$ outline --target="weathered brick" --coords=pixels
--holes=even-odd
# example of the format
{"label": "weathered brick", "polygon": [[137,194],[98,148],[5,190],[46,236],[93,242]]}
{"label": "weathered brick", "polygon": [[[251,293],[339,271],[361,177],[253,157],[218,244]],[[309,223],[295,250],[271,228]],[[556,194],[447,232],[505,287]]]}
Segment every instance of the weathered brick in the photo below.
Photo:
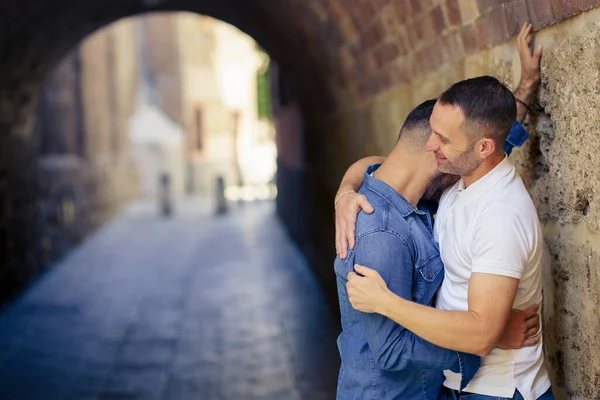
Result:
{"label": "weathered brick", "polygon": [[506,41],[509,37],[508,32],[505,5],[499,5],[494,8],[486,15],[479,18],[476,22],[476,29],[478,36],[478,40],[483,39],[485,44],[484,47],[491,47]]}
{"label": "weathered brick", "polygon": [[420,19],[413,22],[412,29],[414,29],[416,36],[418,42],[424,42],[426,43],[432,41],[436,36],[437,29],[433,21],[434,14],[430,13],[425,15]]}
{"label": "weathered brick", "polygon": [[338,23],[340,23],[340,28],[343,35],[345,37],[348,42],[353,42],[357,39],[358,35],[358,32],[354,23],[350,18],[346,18]]}
{"label": "weathered brick", "polygon": [[310,6],[311,6],[311,9],[315,15],[319,18],[320,21],[325,21],[328,17],[328,12],[325,8],[322,2],[312,2]]}
{"label": "weathered brick", "polygon": [[414,50],[414,49],[418,47],[421,42],[419,38],[419,36],[417,32],[417,29],[413,23],[409,23],[407,26],[407,34],[406,36],[410,44],[410,48]]}
{"label": "weathered brick", "polygon": [[321,37],[326,37],[330,40],[330,44],[334,47],[338,47],[345,42],[342,32],[340,31],[341,27],[338,21],[333,20],[329,19],[320,24]]}
{"label": "weathered brick", "polygon": [[480,12],[484,13],[489,9],[498,4],[497,0],[477,0],[477,6]]}
{"label": "weathered brick", "polygon": [[449,25],[460,25],[462,20],[461,19],[461,15],[458,0],[446,0],[445,6]]}
{"label": "weathered brick", "polygon": [[361,46],[365,49],[370,49],[374,47],[381,42],[385,36],[385,30],[381,23],[373,23],[361,36]]}
{"label": "weathered brick", "polygon": [[409,83],[413,77],[412,63],[405,62],[407,63],[396,64],[389,66],[386,72],[389,76],[390,85],[402,83],[401,84]]}
{"label": "weathered brick", "polygon": [[415,58],[417,61],[419,67],[419,71],[422,72],[427,71],[431,69],[433,64],[434,64],[434,60],[431,59],[429,48],[423,48],[415,54]]}
{"label": "weathered brick", "polygon": [[580,8],[581,11],[585,11],[590,9],[596,7],[600,6],[600,1],[598,0],[579,0]]}
{"label": "weathered brick", "polygon": [[397,14],[393,10],[392,5],[390,4],[382,9],[381,14],[382,23],[385,29],[388,36],[394,36],[398,34],[401,25],[397,18]]}
{"label": "weathered brick", "polygon": [[459,5],[462,22],[469,22],[473,21],[480,16],[479,10],[475,0],[459,0],[458,3]]}
{"label": "weathered brick", "polygon": [[569,18],[580,13],[581,9],[580,1],[576,0],[552,0],[553,22],[561,21]]}
{"label": "weathered brick", "polygon": [[408,53],[414,49],[414,48],[413,44],[412,44],[409,36],[407,27],[403,25],[399,28],[399,33],[396,40],[401,43],[402,47],[405,51],[407,53]]}
{"label": "weathered brick", "polygon": [[527,5],[528,11],[531,21],[534,30],[538,30],[551,24],[553,19],[552,4],[549,0],[527,0]]}
{"label": "weathered brick", "polygon": [[408,0],[408,4],[410,7],[410,13],[415,16],[424,11],[424,5],[422,0]]}
{"label": "weathered brick", "polygon": [[353,19],[355,23],[358,27],[364,27],[368,26],[370,22],[374,19],[378,12],[377,8],[374,6],[372,2],[363,2],[358,6],[353,8],[351,14]]}
{"label": "weathered brick", "polygon": [[446,28],[446,22],[444,16],[443,10],[441,5],[437,5],[430,13],[430,19],[434,32],[438,35],[443,32]]}
{"label": "weathered brick", "polygon": [[465,26],[461,29],[460,33],[462,42],[465,53],[470,55],[476,53],[479,49],[477,37],[474,25],[470,23],[470,25]]}
{"label": "weathered brick", "polygon": [[460,60],[464,57],[464,52],[463,48],[460,43],[459,36],[459,32],[453,32],[443,37],[442,40],[443,46],[447,53],[448,58],[447,61],[453,63]]}
{"label": "weathered brick", "polygon": [[348,46],[344,46],[342,47],[341,47],[339,52],[339,56],[341,63],[342,66],[344,70],[347,70],[353,67],[354,63],[354,58],[351,51]]}
{"label": "weathered brick", "polygon": [[506,12],[508,32],[509,37],[515,37],[519,33],[521,28],[525,22],[529,22],[529,14],[527,9],[527,5],[525,0],[516,0],[506,5]]}
{"label": "weathered brick", "polygon": [[341,0],[328,0],[329,8],[331,11],[331,17],[333,20],[340,21],[345,20],[348,15],[348,9],[345,8],[340,1]]}
{"label": "weathered brick", "polygon": [[377,89],[378,93],[390,89],[391,85],[391,78],[390,74],[386,71],[382,71],[377,77]]}
{"label": "weathered brick", "polygon": [[433,44],[423,49],[416,54],[416,56],[422,69],[422,72],[432,71],[442,65],[444,61],[445,51],[443,47],[438,43],[433,43]]}
{"label": "weathered brick", "polygon": [[407,19],[411,17],[409,14],[409,7],[407,4],[407,0],[391,0],[390,4],[393,8],[399,23],[404,23]]}
{"label": "weathered brick", "polygon": [[348,87],[351,91],[358,91],[360,79],[362,75],[360,74],[356,66],[345,72],[345,80]]}
{"label": "weathered brick", "polygon": [[373,55],[375,60],[375,65],[377,69],[381,69],[387,64],[399,57],[401,53],[401,49],[399,47],[397,43],[385,43],[379,46],[373,51]]}

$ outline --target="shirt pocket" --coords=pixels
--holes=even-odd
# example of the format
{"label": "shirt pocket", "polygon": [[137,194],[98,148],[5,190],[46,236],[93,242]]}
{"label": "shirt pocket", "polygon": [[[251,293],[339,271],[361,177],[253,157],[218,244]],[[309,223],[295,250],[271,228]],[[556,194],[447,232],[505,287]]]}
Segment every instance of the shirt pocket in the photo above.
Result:
{"label": "shirt pocket", "polygon": [[417,290],[414,294],[415,298],[414,300],[418,303],[426,305],[432,305],[436,293],[443,279],[443,264],[439,256],[432,256],[420,266],[418,267],[417,278]]}
{"label": "shirt pocket", "polygon": [[442,261],[440,257],[436,255],[431,257],[426,261],[418,268],[421,278],[428,282],[432,282],[436,279],[439,274],[443,269],[443,265]]}

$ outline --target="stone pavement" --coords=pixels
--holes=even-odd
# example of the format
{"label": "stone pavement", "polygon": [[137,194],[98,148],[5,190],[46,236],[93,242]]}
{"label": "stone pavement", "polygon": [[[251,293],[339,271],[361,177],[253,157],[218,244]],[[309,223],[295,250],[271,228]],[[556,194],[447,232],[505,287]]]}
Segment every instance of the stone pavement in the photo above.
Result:
{"label": "stone pavement", "polygon": [[0,315],[0,400],[87,400],[156,399],[241,400],[334,399],[339,360],[335,340],[340,329],[306,261],[286,235],[275,215],[273,203],[249,204],[221,217],[213,216],[209,206],[190,201],[179,208],[173,219],[158,219],[152,204],[137,203],[54,266],[17,300],[3,309]]}

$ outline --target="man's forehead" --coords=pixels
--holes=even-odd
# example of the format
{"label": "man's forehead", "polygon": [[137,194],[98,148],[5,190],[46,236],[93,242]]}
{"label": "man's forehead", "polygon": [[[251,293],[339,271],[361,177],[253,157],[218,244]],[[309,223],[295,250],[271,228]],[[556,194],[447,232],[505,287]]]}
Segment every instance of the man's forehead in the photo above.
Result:
{"label": "man's forehead", "polygon": [[433,111],[432,118],[434,114],[442,114],[446,116],[450,116],[450,115],[459,117],[461,120],[464,119],[464,113],[462,109],[458,105],[454,104],[443,104],[438,100],[435,105]]}

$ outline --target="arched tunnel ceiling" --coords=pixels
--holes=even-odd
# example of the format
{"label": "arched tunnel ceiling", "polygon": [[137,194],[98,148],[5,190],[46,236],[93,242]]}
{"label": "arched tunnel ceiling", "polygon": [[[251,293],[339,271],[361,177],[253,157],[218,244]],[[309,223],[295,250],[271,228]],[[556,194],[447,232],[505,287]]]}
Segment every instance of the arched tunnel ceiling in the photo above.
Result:
{"label": "arched tunnel ceiling", "polygon": [[91,1],[59,0],[48,2],[41,2],[37,0],[23,0],[0,3],[0,119],[0,128],[4,131],[8,130],[19,136],[26,135],[30,129],[28,122],[42,83],[54,65],[86,36],[114,21],[141,13],[163,11],[188,11],[210,16],[234,25],[257,40],[280,65],[282,71],[294,90],[305,114],[329,111],[335,107],[331,88],[328,84],[336,67],[330,55],[329,46],[340,37],[331,31],[321,32],[317,31],[319,15],[311,5],[316,1],[289,0],[285,1],[255,0],[99,0]]}

